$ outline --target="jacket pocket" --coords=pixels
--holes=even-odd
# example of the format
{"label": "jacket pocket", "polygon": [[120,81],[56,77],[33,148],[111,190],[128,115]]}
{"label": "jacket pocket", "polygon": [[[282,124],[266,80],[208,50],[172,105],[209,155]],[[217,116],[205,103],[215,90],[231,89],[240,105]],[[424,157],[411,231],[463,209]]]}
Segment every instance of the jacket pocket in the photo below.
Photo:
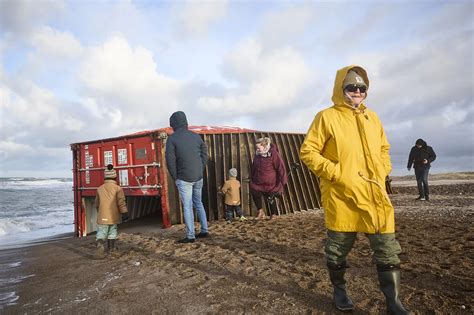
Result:
{"label": "jacket pocket", "polygon": [[332,182],[340,182],[342,175],[342,173],[340,163],[335,163],[334,166],[334,174],[331,179]]}

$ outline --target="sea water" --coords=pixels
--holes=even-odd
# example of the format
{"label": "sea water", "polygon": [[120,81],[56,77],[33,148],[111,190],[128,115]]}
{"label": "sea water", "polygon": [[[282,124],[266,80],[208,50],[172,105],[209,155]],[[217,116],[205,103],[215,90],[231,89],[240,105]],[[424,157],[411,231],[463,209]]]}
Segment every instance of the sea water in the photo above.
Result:
{"label": "sea water", "polygon": [[72,236],[74,229],[73,191],[72,190],[72,179],[42,178],[0,178],[0,249],[3,249],[0,265],[0,313],[9,306],[17,304],[19,297],[16,285],[35,274],[24,274],[23,261],[14,252],[7,249],[36,243],[42,240],[57,237],[66,233]]}
{"label": "sea water", "polygon": [[0,178],[0,249],[10,248],[66,233],[73,233],[74,229],[74,217],[72,179],[44,178]]}

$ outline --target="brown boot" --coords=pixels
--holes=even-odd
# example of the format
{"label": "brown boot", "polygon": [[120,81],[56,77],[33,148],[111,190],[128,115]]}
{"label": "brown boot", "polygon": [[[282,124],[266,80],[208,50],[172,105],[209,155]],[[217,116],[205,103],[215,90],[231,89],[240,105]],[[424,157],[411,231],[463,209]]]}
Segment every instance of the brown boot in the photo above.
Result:
{"label": "brown boot", "polygon": [[99,239],[97,240],[96,241],[96,246],[97,250],[96,254],[97,258],[104,258],[105,254],[105,240]]}

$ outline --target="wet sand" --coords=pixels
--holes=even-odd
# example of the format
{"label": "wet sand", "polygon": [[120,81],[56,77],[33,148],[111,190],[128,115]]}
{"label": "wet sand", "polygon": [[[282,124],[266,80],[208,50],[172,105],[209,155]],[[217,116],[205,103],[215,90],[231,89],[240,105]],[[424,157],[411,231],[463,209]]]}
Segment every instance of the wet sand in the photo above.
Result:
{"label": "wet sand", "polygon": [[[64,239],[32,247],[0,252],[0,264],[21,262],[11,274],[28,277],[6,288],[18,296],[16,301],[0,310],[1,314],[112,314],[199,314],[203,313],[218,314],[339,314],[331,304],[331,286],[325,268],[323,249],[325,234],[324,219],[322,210],[313,210],[280,217],[276,220],[237,222],[229,225],[223,221],[210,223],[211,237],[189,244],[175,244],[176,240],[184,236],[184,226],[178,225],[166,230],[149,226],[144,230],[123,231],[120,235],[118,252],[102,257],[96,254],[93,237]],[[464,183],[453,183],[432,186],[432,193],[430,202],[415,201],[416,187],[393,184],[395,193],[391,197],[396,209],[397,236],[402,246],[402,302],[415,314],[472,314],[474,310],[474,181]],[[361,234],[348,258],[347,287],[356,306],[355,314],[385,314],[384,298],[378,287],[376,271],[367,239]]]}

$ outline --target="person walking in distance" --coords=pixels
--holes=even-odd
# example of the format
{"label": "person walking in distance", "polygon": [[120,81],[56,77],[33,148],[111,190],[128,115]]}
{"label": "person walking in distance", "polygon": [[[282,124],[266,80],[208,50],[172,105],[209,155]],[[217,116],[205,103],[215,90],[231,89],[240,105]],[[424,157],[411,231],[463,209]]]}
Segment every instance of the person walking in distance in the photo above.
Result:
{"label": "person walking in distance", "polygon": [[369,84],[367,73],[362,67],[353,65],[337,70],[332,99],[334,105],[317,113],[308,131],[300,151],[300,157],[310,170],[320,178],[320,186],[327,230],[325,253],[330,280],[333,286],[333,300],[337,309],[343,311],[353,311],[354,305],[346,290],[345,272],[347,267],[347,256],[352,248],[359,232],[363,233],[368,237],[377,268],[380,287],[386,299],[387,313],[392,314],[409,314],[399,299],[400,289],[400,260],[398,256],[401,252],[401,248],[395,237],[394,209],[385,190],[385,179],[392,169],[389,153],[389,145],[382,125],[376,113],[369,109],[363,102],[367,95]]}
{"label": "person walking in distance", "polygon": [[[98,211],[97,222],[97,227],[96,242],[99,253],[103,253],[106,249],[111,251],[116,250],[116,246],[115,241],[118,234],[118,225],[121,221],[124,222],[128,220],[128,212],[124,193],[122,188],[116,183],[117,172],[113,169],[113,165],[109,164],[104,172],[104,182],[97,190],[95,200],[95,206]],[[105,248],[105,242],[107,239],[107,248]]]}
{"label": "person walking in distance", "polygon": [[[170,116],[170,124],[174,132],[167,138],[165,158],[168,170],[171,176],[175,181],[183,207],[185,225],[186,227],[186,238],[177,241],[180,243],[190,243],[194,242],[196,237],[199,238],[208,237],[208,226],[206,213],[202,200],[203,175],[208,159],[207,147],[199,135],[189,130],[187,119],[185,113],[181,111],[177,111]],[[198,219],[200,223],[200,233],[196,235],[195,230],[193,206],[196,210]]]}
{"label": "person walking in distance", "polygon": [[419,196],[415,199],[425,201],[423,200],[429,201],[429,196],[428,175],[432,162],[436,160],[436,155],[432,147],[427,145],[427,143],[421,138],[416,140],[415,146],[412,147],[409,156],[407,166],[407,170],[410,171],[412,166],[414,167],[418,190]]}

